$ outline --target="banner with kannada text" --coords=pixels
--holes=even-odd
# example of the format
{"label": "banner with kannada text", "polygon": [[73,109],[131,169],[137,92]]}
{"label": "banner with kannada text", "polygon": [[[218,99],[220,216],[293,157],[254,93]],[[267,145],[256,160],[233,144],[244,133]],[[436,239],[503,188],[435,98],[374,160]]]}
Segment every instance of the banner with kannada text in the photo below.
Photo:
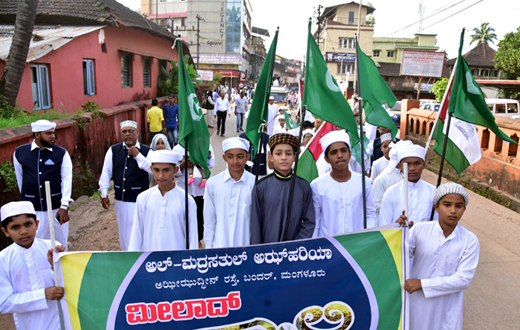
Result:
{"label": "banner with kannada text", "polygon": [[339,236],[236,248],[157,252],[74,252],[61,254],[56,270],[64,282],[68,312],[65,317],[69,329],[189,329],[217,329],[221,330],[250,329],[288,330],[305,329],[407,329],[407,305],[403,289],[406,278],[408,254],[405,244],[407,232],[395,224],[370,230]]}

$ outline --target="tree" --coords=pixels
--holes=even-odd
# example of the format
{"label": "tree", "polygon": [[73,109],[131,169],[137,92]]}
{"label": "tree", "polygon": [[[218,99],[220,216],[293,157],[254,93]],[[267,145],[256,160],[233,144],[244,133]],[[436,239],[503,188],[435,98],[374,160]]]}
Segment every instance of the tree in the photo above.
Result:
{"label": "tree", "polygon": [[433,84],[433,89],[429,92],[435,94],[436,100],[436,102],[441,102],[446,90],[449,81],[450,80],[446,78],[442,78]]}
{"label": "tree", "polygon": [[28,52],[31,40],[37,12],[38,0],[19,0],[18,5],[14,33],[9,53],[2,77],[0,80],[0,95],[3,95],[8,104],[14,107],[16,103],[16,100],[25,68]]}
{"label": "tree", "polygon": [[[171,67],[168,72],[162,65],[160,68],[161,71],[158,77],[158,87],[160,88],[162,96],[167,95],[178,94],[178,67],[175,61],[170,61]],[[198,86],[199,82],[197,79],[199,76],[193,64],[188,64],[189,55],[184,55],[183,58],[184,63],[185,63],[193,85]]]}
{"label": "tree", "polygon": [[495,68],[502,71],[505,79],[510,79],[515,80],[520,77],[520,27],[518,27],[516,32],[511,32],[506,34],[502,40],[498,43],[498,50],[495,54],[494,63],[495,61]]}
{"label": "tree", "polygon": [[207,83],[209,87],[209,91],[210,89],[212,91],[216,85],[219,85],[221,80],[223,79],[223,75],[219,72],[215,72],[213,75],[213,80],[208,82]]}
{"label": "tree", "polygon": [[474,28],[473,30],[474,34],[469,37],[471,37],[470,46],[473,42],[477,41],[477,46],[483,43],[488,44],[488,42],[494,43],[493,39],[494,40],[498,40],[498,39],[495,33],[495,29],[490,27],[488,23],[482,23],[480,27],[481,28]]}

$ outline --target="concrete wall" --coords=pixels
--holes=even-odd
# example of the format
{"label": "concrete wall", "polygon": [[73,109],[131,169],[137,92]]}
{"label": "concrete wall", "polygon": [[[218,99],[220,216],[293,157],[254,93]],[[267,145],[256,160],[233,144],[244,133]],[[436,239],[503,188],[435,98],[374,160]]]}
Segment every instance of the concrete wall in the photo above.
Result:
{"label": "concrete wall", "polygon": [[[159,59],[177,61],[177,49],[171,49],[173,43],[166,39],[153,36],[145,32],[130,28],[109,26],[103,28],[105,35],[106,53],[103,52],[98,40],[99,31],[78,37],[64,46],[33,62],[40,64],[47,64],[49,68],[49,80],[52,108],[71,113],[81,109],[81,105],[89,101],[93,101],[105,108],[124,103],[153,98],[157,95],[157,79],[159,72]],[[28,62],[23,76],[18,97],[18,102],[25,110],[33,110],[33,102],[31,84],[30,64]],[[94,59],[96,96],[85,96],[83,86],[83,59]],[[123,89],[121,78],[121,52],[127,52],[132,54],[132,87]],[[143,88],[143,57],[152,57],[151,68],[151,87]],[[5,62],[0,61],[0,69],[3,73]]]}

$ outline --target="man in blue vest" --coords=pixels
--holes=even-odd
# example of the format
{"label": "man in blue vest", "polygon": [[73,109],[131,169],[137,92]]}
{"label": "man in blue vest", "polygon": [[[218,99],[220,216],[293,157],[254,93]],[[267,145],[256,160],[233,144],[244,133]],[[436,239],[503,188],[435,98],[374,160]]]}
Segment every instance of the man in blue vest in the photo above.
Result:
{"label": "man in blue vest", "polygon": [[[69,222],[68,206],[71,201],[72,179],[72,162],[67,150],[55,144],[55,130],[56,124],[46,120],[39,120],[31,124],[34,140],[30,143],[17,147],[13,156],[13,162],[20,194],[20,201],[31,201],[36,211],[36,218],[40,221],[36,237],[43,239],[50,239],[50,225],[54,225],[55,239],[67,248]],[[53,219],[48,219],[45,186],[45,181],[50,181]]]}
{"label": "man in blue vest", "polygon": [[110,147],[106,154],[99,183],[101,194],[101,199],[102,207],[106,209],[110,209],[110,201],[108,197],[108,190],[110,187],[110,180],[112,179],[114,183],[115,193],[115,203],[116,215],[118,223],[120,247],[122,251],[127,251],[136,205],[136,199],[139,194],[149,188],[149,178],[148,173],[152,174],[150,167],[150,163],[146,157],[151,149],[147,146],[139,143],[138,139],[139,133],[136,122],[128,120],[120,123],[123,142]]}

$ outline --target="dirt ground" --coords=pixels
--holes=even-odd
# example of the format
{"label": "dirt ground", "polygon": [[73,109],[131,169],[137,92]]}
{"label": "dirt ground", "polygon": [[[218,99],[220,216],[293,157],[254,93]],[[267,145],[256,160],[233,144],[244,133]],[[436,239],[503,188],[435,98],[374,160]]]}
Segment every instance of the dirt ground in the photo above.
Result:
{"label": "dirt ground", "polygon": [[[95,200],[86,196],[81,196],[70,205],[71,212],[70,213],[69,238],[68,247],[69,251],[120,251],[118,236],[118,229],[114,205],[114,194],[113,190],[109,195],[111,203],[111,209],[108,211],[102,208],[99,198]],[[11,314],[0,314],[0,329],[5,330],[16,330]]]}

